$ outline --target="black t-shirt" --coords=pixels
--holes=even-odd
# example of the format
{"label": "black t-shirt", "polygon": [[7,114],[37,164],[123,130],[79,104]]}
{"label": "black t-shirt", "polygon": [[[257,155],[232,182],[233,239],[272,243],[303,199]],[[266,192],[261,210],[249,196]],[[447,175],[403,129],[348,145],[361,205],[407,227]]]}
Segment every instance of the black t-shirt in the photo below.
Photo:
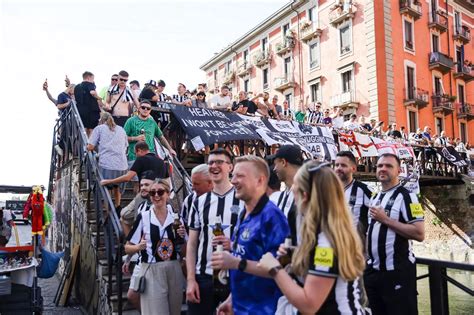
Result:
{"label": "black t-shirt", "polygon": [[152,106],[157,106],[157,102],[152,100],[153,97],[157,95],[156,94],[151,88],[147,87],[148,88],[143,89],[139,96],[139,100],[142,101],[142,100],[146,100],[150,101]]}
{"label": "black t-shirt", "polygon": [[89,93],[95,90],[96,88],[95,84],[91,82],[83,81],[83,82],[75,86],[74,93],[77,107],[80,112],[100,112],[99,106],[96,98]]}
{"label": "black t-shirt", "polygon": [[402,136],[400,132],[401,131],[395,130],[393,130],[389,132],[388,136],[390,136],[394,138],[402,138]]}
{"label": "black t-shirt", "polygon": [[157,178],[168,178],[168,173],[166,167],[163,160],[158,157],[153,153],[151,152],[141,157],[137,157],[137,158],[129,170],[136,172],[139,179],[140,180],[143,173],[150,170],[154,172]]}
{"label": "black t-shirt", "polygon": [[[65,92],[63,92],[59,94],[57,98],[57,104],[61,104],[68,103],[71,99],[71,97]],[[67,107],[66,108],[60,109],[60,113],[64,111]]]}
{"label": "black t-shirt", "polygon": [[247,99],[246,100],[240,101],[240,102],[236,104],[236,108],[232,110],[237,110],[241,104],[244,108],[247,108],[247,113],[250,114],[255,114],[257,110],[257,107],[255,103],[254,102]]}

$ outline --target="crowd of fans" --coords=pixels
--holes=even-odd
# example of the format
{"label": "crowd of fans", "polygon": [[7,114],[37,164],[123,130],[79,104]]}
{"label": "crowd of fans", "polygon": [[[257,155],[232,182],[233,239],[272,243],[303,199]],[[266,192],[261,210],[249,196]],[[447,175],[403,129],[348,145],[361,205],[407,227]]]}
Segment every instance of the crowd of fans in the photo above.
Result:
{"label": "crowd of fans", "polygon": [[[102,180],[101,184],[111,188],[126,238],[123,272],[131,275],[128,302],[144,314],[180,314],[182,300],[181,289],[185,287],[189,314],[215,314],[251,314],[337,313],[352,314],[365,314],[369,308],[373,314],[386,314],[393,310],[409,314],[417,313],[416,272],[410,240],[424,241],[423,211],[416,197],[399,183],[400,159],[393,154],[383,154],[375,162],[376,176],[384,191],[372,193],[368,186],[352,178],[357,169],[357,159],[348,151],[339,152],[334,164],[303,160],[303,154],[298,146],[282,146],[266,160],[252,155],[244,155],[234,159],[227,149],[217,148],[209,153],[207,163],[195,167],[191,174],[193,192],[182,203],[179,210],[171,207],[172,192],[167,164],[156,155],[155,137],[173,155],[177,154],[161,131],[171,122],[168,114],[151,110],[164,102],[301,122],[316,126],[327,126],[341,132],[355,132],[420,146],[455,146],[457,151],[464,152],[468,149],[459,139],[449,139],[443,131],[439,136],[432,135],[429,126],[410,134],[393,122],[384,130],[384,123],[351,114],[347,121],[341,108],[327,109],[319,103],[300,102],[296,110],[291,109],[286,99],[279,105],[278,97],[265,92],[250,96],[241,90],[234,100],[229,88],[224,86],[210,95],[204,83],[191,92],[180,82],[176,95],[164,95],[165,81],[149,80],[141,90],[139,81],[128,81],[129,75],[125,70],[111,76],[110,84],[97,92],[93,73],[85,72],[81,83],[73,85],[66,76],[66,90],[55,99],[49,94],[47,81],[42,85],[50,100],[56,104],[61,116],[69,106],[75,102],[88,137],[88,150],[97,151]],[[134,181],[136,195],[131,203],[121,209],[121,184]],[[57,148],[59,155],[64,148],[59,141]]]}

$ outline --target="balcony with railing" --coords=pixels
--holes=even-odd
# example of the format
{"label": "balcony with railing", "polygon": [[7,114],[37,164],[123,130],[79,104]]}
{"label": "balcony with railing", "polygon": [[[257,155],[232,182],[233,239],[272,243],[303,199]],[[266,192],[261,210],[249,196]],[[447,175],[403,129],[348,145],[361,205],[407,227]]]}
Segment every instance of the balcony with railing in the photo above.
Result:
{"label": "balcony with railing", "polygon": [[262,67],[270,63],[271,61],[271,55],[269,51],[267,50],[264,51],[260,50],[256,52],[253,57],[254,65],[258,67]]}
{"label": "balcony with railing", "polygon": [[338,3],[330,8],[329,19],[330,24],[335,27],[336,27],[343,22],[350,19],[354,18],[355,15],[357,11],[357,8],[353,5],[352,1],[343,0],[339,0]]}
{"label": "balcony with railing", "polygon": [[226,85],[232,84],[235,78],[235,72],[232,70],[231,70],[224,75],[223,80],[223,84]]}
{"label": "balcony with railing", "polygon": [[399,3],[400,13],[403,14],[407,15],[411,17],[416,20],[420,18],[422,15],[422,9],[421,2],[418,0],[400,0]]}
{"label": "balcony with railing", "polygon": [[466,65],[463,61],[459,61],[455,68],[454,76],[455,77],[453,78],[465,80],[463,81],[468,82],[474,79],[474,65]]}
{"label": "balcony with railing", "polygon": [[286,38],[280,42],[276,44],[275,49],[277,55],[282,56],[291,51],[295,45],[295,41],[291,38]]}
{"label": "balcony with railing", "polygon": [[429,95],[428,91],[421,89],[413,87],[411,88],[405,88],[404,91],[405,98],[404,101],[404,105],[406,106],[410,106],[421,107],[426,106],[429,102]]}
{"label": "balcony with railing", "polygon": [[333,95],[330,99],[330,106],[333,107],[339,107],[345,110],[345,109],[352,108],[358,108],[359,104],[359,103],[356,99],[354,90],[349,90],[349,91],[341,93],[342,94]]}
{"label": "balcony with railing", "polygon": [[292,88],[296,86],[296,81],[289,75],[287,76],[276,78],[274,80],[274,89],[278,91],[282,92],[287,89]]}
{"label": "balcony with railing", "polygon": [[443,73],[444,74],[450,71],[454,65],[454,63],[453,59],[446,55],[439,52],[430,52],[429,55],[429,69],[432,70],[437,70]]}
{"label": "balcony with railing", "polygon": [[456,26],[453,35],[453,39],[456,40],[460,41],[464,45],[470,42],[471,38],[470,30],[468,26],[462,25],[458,25],[460,26]]}
{"label": "balcony with railing", "polygon": [[455,105],[457,109],[457,115],[458,119],[465,119],[470,120],[474,118],[474,105],[468,103],[462,102],[460,103],[456,103]]}
{"label": "balcony with railing", "polygon": [[301,33],[300,38],[303,42],[307,42],[313,39],[318,37],[322,35],[322,30],[317,24],[312,21],[306,21],[302,24],[301,29]]}
{"label": "balcony with railing", "polygon": [[430,12],[429,17],[428,27],[431,29],[437,30],[441,33],[445,32],[447,30],[448,24],[448,20],[446,15],[443,11],[437,10],[438,11],[434,11]]}
{"label": "balcony with railing", "polygon": [[238,64],[237,73],[237,75],[240,77],[244,77],[250,74],[252,66],[252,64],[248,61],[243,61]]}
{"label": "balcony with railing", "polygon": [[447,114],[453,112],[453,104],[456,99],[456,97],[445,94],[433,94],[431,98],[432,98],[432,103],[433,113],[437,113],[441,112]]}

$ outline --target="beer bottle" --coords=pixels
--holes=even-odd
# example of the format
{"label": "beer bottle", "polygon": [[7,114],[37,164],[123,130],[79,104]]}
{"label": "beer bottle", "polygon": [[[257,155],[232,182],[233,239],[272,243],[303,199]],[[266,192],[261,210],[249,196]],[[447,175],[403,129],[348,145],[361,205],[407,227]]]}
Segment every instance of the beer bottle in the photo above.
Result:
{"label": "beer bottle", "polygon": [[[229,293],[229,282],[227,270],[223,270],[215,269],[213,271],[213,286],[214,296],[219,300],[225,300]],[[220,241],[216,248],[215,253],[219,253],[224,251],[223,245]]]}
{"label": "beer bottle", "polygon": [[278,257],[278,261],[280,262],[281,266],[285,267],[287,265],[291,263],[293,250],[292,245],[292,240],[291,236],[287,236],[285,239],[284,246],[287,252],[286,255],[283,255]]}
{"label": "beer bottle", "polygon": [[222,220],[220,216],[217,216],[215,221],[213,231],[213,235],[216,236],[224,235],[224,232],[222,226]]}
{"label": "beer bottle", "polygon": [[141,135],[144,135],[145,134],[145,130],[143,129],[141,129],[140,132]]}
{"label": "beer bottle", "polygon": [[179,218],[179,214],[178,213],[174,213],[173,217],[174,219],[173,225],[173,229],[175,233],[175,239],[176,245],[180,245],[184,243],[184,239],[178,234],[178,230],[181,225],[181,222]]}

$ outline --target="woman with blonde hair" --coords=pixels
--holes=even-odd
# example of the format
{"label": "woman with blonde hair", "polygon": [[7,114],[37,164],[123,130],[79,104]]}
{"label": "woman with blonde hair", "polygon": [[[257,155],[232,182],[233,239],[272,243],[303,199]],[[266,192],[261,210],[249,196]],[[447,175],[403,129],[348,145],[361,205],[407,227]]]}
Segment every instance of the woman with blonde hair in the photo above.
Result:
{"label": "woman with blonde hair", "polygon": [[[110,113],[106,112],[101,112],[98,126],[95,127],[88,142],[87,149],[92,151],[97,147],[99,154],[99,167],[102,179],[112,179],[124,175],[128,170],[128,166],[126,154],[126,150],[128,146],[128,139],[125,130],[121,127],[115,124],[114,119]],[[113,191],[115,206],[116,210],[120,214],[121,204],[121,188],[118,184],[106,186]]]}
{"label": "woman with blonde hair", "polygon": [[[130,255],[140,253],[140,279],[135,290],[140,292],[140,305],[142,314],[166,314],[177,315],[181,314],[182,292],[184,279],[178,259],[179,241],[185,238],[185,229],[182,222],[177,230],[173,225],[175,219],[174,212],[166,206],[170,196],[170,185],[167,179],[156,179],[150,189],[149,194],[153,205],[149,209],[138,214],[132,230],[128,235],[125,247],[125,252]],[[140,290],[140,282],[146,283]],[[181,246],[181,255],[186,250]]]}
{"label": "woman with blonde hair", "polygon": [[[351,214],[347,207],[341,182],[328,163],[309,162],[303,165],[296,174],[293,189],[298,208],[303,216],[303,221],[301,229],[301,243],[292,257],[292,270],[296,276],[304,279],[304,286],[300,287],[281,266],[277,259],[269,253],[265,254],[259,262],[259,266],[269,271],[270,276],[274,278],[277,284],[290,303],[302,313],[333,314],[365,314],[365,309],[363,303],[364,290],[359,279],[363,273],[365,265],[361,241],[352,223]],[[279,255],[286,255],[286,249],[280,245]]]}

